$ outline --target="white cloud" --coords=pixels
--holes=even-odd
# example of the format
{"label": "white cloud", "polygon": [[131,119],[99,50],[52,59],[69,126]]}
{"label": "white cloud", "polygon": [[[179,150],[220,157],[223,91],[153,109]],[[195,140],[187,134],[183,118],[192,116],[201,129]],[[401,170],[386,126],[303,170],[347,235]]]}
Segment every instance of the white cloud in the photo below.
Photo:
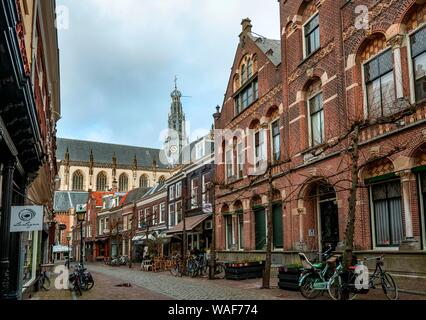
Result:
{"label": "white cloud", "polygon": [[177,74],[179,89],[185,94],[193,97],[183,99],[184,110],[188,121],[206,130],[210,129],[215,106],[222,103],[241,28],[240,23],[242,18],[248,17],[252,19],[253,31],[265,36],[278,39],[280,33],[278,1],[239,0],[58,0],[58,5],[67,5],[70,9],[70,30],[60,30],[62,104],[63,118],[59,124],[59,135],[74,138],[108,139],[112,142],[151,146],[162,146],[158,141],[160,130],[167,126],[167,117],[170,106],[170,92],[173,86],[173,77]]}

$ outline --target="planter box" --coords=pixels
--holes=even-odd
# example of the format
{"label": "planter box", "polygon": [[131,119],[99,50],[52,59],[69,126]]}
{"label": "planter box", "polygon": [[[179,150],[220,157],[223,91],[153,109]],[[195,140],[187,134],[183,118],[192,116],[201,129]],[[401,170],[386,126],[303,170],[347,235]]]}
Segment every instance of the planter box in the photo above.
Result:
{"label": "planter box", "polygon": [[259,278],[263,277],[263,273],[265,266],[265,262],[250,262],[248,263],[229,263],[225,264],[225,278],[229,280],[241,280]]}
{"label": "planter box", "polygon": [[303,269],[300,268],[296,266],[284,266],[279,268],[279,270],[278,277],[279,281],[278,285],[280,289],[289,290],[299,290],[299,283],[300,275]]}

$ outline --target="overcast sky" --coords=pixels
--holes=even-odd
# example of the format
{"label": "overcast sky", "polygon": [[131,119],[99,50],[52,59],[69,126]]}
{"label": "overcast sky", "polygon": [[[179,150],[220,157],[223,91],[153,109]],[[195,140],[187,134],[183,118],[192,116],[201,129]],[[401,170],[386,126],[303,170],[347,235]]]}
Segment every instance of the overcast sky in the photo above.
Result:
{"label": "overcast sky", "polygon": [[58,136],[62,137],[149,147],[161,147],[160,132],[167,127],[167,118],[170,107],[170,94],[174,85],[174,76],[178,76],[178,87],[186,97],[182,101],[192,140],[211,128],[215,106],[222,103],[241,28],[241,19],[251,17],[254,32],[273,39],[279,39],[279,9],[277,0],[58,0],[56,4],[67,6],[69,10],[69,30],[59,30],[59,40],[61,67],[62,118],[58,124]]}

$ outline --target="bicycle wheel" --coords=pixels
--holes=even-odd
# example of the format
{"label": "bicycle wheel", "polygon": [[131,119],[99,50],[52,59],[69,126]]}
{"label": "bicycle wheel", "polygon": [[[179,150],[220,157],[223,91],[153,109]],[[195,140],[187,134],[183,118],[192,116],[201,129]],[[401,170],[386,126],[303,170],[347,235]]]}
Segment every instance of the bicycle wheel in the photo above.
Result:
{"label": "bicycle wheel", "polygon": [[398,289],[396,284],[392,276],[388,273],[384,272],[381,279],[382,283],[382,287],[384,292],[389,300],[397,300],[398,298]]}
{"label": "bicycle wheel", "polygon": [[73,290],[78,293],[79,296],[82,296],[82,290],[79,279],[78,280],[78,276],[77,275],[73,283]]}
{"label": "bicycle wheel", "polygon": [[92,289],[94,285],[94,280],[92,279],[88,279],[86,283],[86,286],[85,290],[88,291]]}
{"label": "bicycle wheel", "polygon": [[51,282],[49,278],[47,277],[43,277],[41,280],[41,288],[45,290],[45,291],[49,291],[51,286]]}
{"label": "bicycle wheel", "polygon": [[[341,300],[343,287],[342,280],[340,276],[339,275],[335,275],[330,278],[330,279],[328,283],[328,293],[331,299],[336,300]],[[353,292],[349,292],[349,300],[354,300],[357,296],[357,294]]]}
{"label": "bicycle wheel", "polygon": [[223,279],[225,278],[225,267],[221,264],[216,264],[215,269],[215,270],[214,274],[216,278]]}
{"label": "bicycle wheel", "polygon": [[314,274],[309,274],[309,275],[305,277],[299,287],[301,293],[304,298],[309,299],[314,299],[320,295],[321,291],[314,288],[314,283],[319,279],[318,275]]}

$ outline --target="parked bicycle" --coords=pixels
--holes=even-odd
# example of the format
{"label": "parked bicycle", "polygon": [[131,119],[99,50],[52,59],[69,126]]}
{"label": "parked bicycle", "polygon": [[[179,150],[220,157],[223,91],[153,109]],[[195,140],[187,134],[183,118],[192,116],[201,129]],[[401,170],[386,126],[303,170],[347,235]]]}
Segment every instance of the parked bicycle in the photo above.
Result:
{"label": "parked bicycle", "polygon": [[179,254],[173,257],[172,258],[172,266],[170,269],[171,274],[174,276],[178,276],[182,277],[182,276],[184,272],[182,266],[182,259],[180,255]]}
{"label": "parked bicycle", "polygon": [[81,296],[82,295],[82,291],[88,291],[92,289],[94,285],[94,280],[90,272],[80,264],[78,264],[75,269],[73,273],[69,275],[70,288],[75,291]]}
{"label": "parked bicycle", "polygon": [[364,258],[365,261],[376,260],[376,266],[375,270],[369,279],[369,288],[376,289],[376,286],[380,284],[382,288],[384,293],[389,300],[398,300],[398,288],[392,276],[387,272],[383,270],[384,264],[384,255],[378,257],[368,258]]}
{"label": "parked bicycle", "polygon": [[[215,260],[214,266],[215,265],[214,273],[214,277],[218,279],[224,279],[225,277],[225,264],[222,262]],[[209,262],[208,260],[208,264],[209,266]]]}
{"label": "parked bicycle", "polygon": [[46,291],[49,291],[51,286],[51,282],[48,276],[47,275],[47,271],[41,271],[36,279],[37,289],[38,290],[42,289]]}
{"label": "parked bicycle", "polygon": [[321,256],[321,262],[315,263],[311,262],[304,253],[299,253],[300,258],[304,269],[300,277],[299,284],[300,291],[303,297],[307,299],[314,299],[322,293],[327,292],[328,288],[328,282],[331,277],[334,273],[337,266],[340,263],[338,257],[334,257],[331,259],[332,255],[333,255],[331,246],[328,246],[325,252],[319,255]]}

